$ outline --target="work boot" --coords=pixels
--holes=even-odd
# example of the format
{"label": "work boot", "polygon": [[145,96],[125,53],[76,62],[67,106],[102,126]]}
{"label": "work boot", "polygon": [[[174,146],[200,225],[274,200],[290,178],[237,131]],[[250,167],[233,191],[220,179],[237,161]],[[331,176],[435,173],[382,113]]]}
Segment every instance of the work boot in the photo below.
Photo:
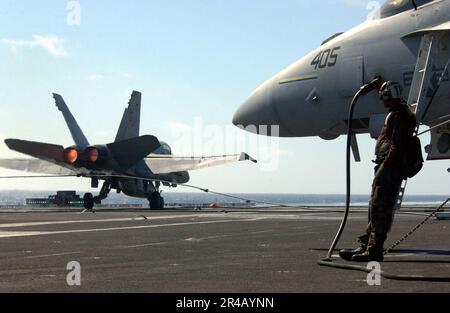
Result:
{"label": "work boot", "polygon": [[351,261],[354,262],[362,262],[366,263],[374,261],[379,262],[383,262],[384,258],[384,250],[382,246],[378,245],[373,245],[375,246],[369,246],[365,252],[361,254],[356,254],[352,256]]}
{"label": "work boot", "polygon": [[366,252],[369,239],[369,235],[364,235],[360,237],[359,237],[358,241],[360,245],[361,246],[355,249],[344,249],[340,250],[339,255],[341,258],[347,261],[352,261],[352,257],[355,255],[359,255],[364,253]]}

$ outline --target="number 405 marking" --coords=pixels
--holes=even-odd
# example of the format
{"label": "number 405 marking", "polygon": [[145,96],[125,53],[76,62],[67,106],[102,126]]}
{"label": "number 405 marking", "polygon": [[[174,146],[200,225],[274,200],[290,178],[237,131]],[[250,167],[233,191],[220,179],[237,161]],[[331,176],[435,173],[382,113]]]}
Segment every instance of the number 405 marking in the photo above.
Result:
{"label": "number 405 marking", "polygon": [[312,66],[314,66],[314,69],[317,70],[317,68],[322,69],[328,67],[332,67],[336,65],[338,57],[338,53],[336,52],[342,47],[335,47],[335,48],[322,51],[317,55],[311,63]]}

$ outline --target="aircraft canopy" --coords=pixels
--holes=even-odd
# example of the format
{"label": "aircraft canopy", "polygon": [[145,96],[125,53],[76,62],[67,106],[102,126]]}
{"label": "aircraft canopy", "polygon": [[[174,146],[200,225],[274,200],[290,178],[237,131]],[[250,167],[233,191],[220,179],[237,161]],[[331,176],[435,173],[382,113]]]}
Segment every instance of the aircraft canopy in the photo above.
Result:
{"label": "aircraft canopy", "polygon": [[[384,18],[392,16],[406,11],[414,9],[414,5],[412,0],[389,0],[381,7],[380,12],[380,18]],[[435,1],[433,0],[415,0],[415,4],[419,7],[423,5]]]}

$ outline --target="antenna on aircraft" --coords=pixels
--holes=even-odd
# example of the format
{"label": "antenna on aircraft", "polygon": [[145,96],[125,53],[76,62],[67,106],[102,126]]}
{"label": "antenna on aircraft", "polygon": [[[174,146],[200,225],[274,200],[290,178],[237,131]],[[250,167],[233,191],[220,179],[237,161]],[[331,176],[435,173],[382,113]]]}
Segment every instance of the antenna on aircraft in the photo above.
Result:
{"label": "antenna on aircraft", "polygon": [[418,8],[416,3],[415,0],[411,0],[411,1],[413,5],[415,10],[417,10],[417,8]]}

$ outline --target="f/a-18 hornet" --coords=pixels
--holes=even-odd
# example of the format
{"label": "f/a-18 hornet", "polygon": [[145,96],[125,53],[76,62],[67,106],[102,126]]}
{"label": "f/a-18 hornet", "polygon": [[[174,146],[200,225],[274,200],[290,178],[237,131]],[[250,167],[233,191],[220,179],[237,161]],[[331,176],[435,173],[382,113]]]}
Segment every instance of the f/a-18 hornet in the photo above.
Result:
{"label": "f/a-18 hornet", "polygon": [[[339,32],[327,39],[313,51],[268,80],[254,91],[235,113],[233,123],[248,131],[264,135],[286,137],[304,137],[317,136],[326,140],[333,140],[347,132],[349,107],[355,92],[362,86],[370,82],[376,77],[381,77],[385,80],[399,82],[405,95],[409,95],[407,103],[416,114],[418,124],[428,125],[431,133],[431,143],[427,148],[428,160],[450,159],[450,84],[449,77],[450,49],[450,0],[388,0],[381,7],[377,14],[372,18],[346,32]],[[353,121],[353,151],[358,160],[358,152],[355,134],[370,133],[373,138],[377,138],[389,112],[381,105],[377,93],[372,93],[360,99]],[[278,125],[280,130],[275,133],[267,132],[267,125]]]}
{"label": "f/a-18 hornet", "polygon": [[102,200],[106,199],[111,189],[115,189],[118,193],[122,192],[128,196],[149,199],[150,209],[164,209],[164,199],[161,195],[160,186],[176,187],[180,184],[186,184],[190,179],[188,171],[238,161],[248,160],[256,162],[253,158],[244,153],[232,155],[201,157],[190,157],[174,156],[170,147],[167,143],[160,141],[154,136],[148,135],[140,136],[141,93],[134,91],[129,102],[129,106],[125,111],[114,142],[104,145],[91,145],[87,139],[61,96],[53,93],[57,108],[62,112],[75,144],[66,148],[60,145],[28,141],[16,139],[6,139],[5,143],[10,149],[33,157],[32,159],[0,159],[0,166],[5,168],[58,176],[74,176],[90,178],[92,188],[97,188],[100,180],[104,181],[100,193],[95,197],[90,193],[84,194],[84,207],[91,210],[95,204],[100,204]]}

